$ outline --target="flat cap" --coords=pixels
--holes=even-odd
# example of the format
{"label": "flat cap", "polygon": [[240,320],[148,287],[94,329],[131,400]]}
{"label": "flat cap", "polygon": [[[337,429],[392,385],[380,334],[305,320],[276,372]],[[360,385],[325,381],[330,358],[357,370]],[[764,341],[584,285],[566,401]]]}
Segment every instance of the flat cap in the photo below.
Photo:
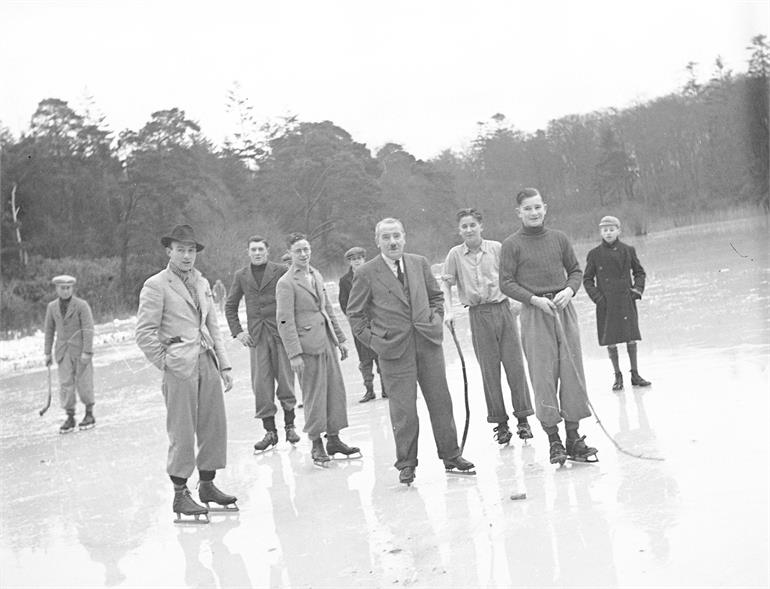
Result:
{"label": "flat cap", "polygon": [[72,276],[68,275],[57,275],[52,280],[53,285],[72,285],[76,284],[76,278]]}
{"label": "flat cap", "polygon": [[599,227],[613,225],[619,228],[622,226],[618,218],[614,216],[607,215],[602,218],[599,224]]}
{"label": "flat cap", "polygon": [[350,259],[356,257],[366,257],[366,251],[363,247],[355,246],[346,251],[344,255],[345,259]]}

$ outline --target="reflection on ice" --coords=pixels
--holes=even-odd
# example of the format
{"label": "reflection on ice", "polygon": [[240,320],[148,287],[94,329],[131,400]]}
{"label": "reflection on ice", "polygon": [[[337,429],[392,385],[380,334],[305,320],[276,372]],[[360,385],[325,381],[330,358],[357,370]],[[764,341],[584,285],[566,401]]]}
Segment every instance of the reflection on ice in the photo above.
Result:
{"label": "reflection on ice", "polygon": [[[493,440],[468,332],[467,317],[458,307],[457,331],[468,365],[471,423],[465,454],[477,464],[477,477],[447,477],[437,457],[424,404],[419,403],[422,428],[416,483],[409,489],[397,482],[387,400],[357,404],[362,390],[354,359],[342,363],[348,390],[350,426],[344,438],[362,449],[363,460],[335,461],[327,471],[313,468],[307,439],[293,448],[282,440],[273,451],[254,457],[251,445],[259,438],[248,381],[248,358],[240,347],[231,347],[237,384],[226,397],[229,429],[229,466],[216,476],[223,488],[239,497],[239,514],[213,515],[210,526],[184,527],[172,525],[172,488],[164,473],[166,441],[158,374],[138,358],[122,357],[97,366],[97,428],[64,436],[56,434],[61,415],[55,404],[43,419],[36,415],[46,383],[44,371],[7,374],[0,381],[0,434],[3,468],[0,520],[0,584],[4,587],[110,586],[123,587],[340,587],[761,586],[768,586],[768,448],[766,431],[770,322],[769,268],[766,242],[733,223],[712,231],[678,231],[634,241],[649,273],[649,288],[640,306],[640,363],[654,387],[611,392],[612,371],[604,350],[596,346],[592,306],[582,293],[578,298],[589,395],[607,430],[628,451],[666,458],[663,463],[638,460],[617,452],[592,418],[580,428],[599,450],[599,464],[549,465],[546,437],[535,427],[535,438],[525,447],[518,441],[500,449]],[[464,421],[462,373],[450,338],[444,347],[458,430]],[[525,492],[526,500],[511,501],[514,492]],[[730,243],[748,258],[737,257]]]}

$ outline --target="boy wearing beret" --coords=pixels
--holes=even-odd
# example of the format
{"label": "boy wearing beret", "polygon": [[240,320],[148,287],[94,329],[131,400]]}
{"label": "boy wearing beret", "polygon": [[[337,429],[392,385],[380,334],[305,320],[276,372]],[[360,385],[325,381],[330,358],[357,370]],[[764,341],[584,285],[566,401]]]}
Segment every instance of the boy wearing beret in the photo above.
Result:
{"label": "boy wearing beret", "polygon": [[613,391],[622,390],[624,386],[622,374],[620,370],[617,343],[625,343],[631,366],[631,382],[633,386],[650,387],[650,382],[641,377],[638,371],[637,356],[637,343],[641,338],[639,329],[636,301],[641,299],[645,286],[646,274],[637,256],[635,248],[620,241],[621,225],[619,219],[613,216],[604,216],[599,225],[602,243],[588,253],[583,282],[586,291],[596,306],[597,334],[600,346],[606,346],[614,369],[615,377]]}

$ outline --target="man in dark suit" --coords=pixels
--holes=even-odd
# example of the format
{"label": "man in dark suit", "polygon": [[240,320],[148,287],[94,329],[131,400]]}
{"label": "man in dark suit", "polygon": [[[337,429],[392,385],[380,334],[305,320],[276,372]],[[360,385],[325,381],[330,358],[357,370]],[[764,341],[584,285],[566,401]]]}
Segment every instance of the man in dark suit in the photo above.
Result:
{"label": "man in dark suit", "polygon": [[447,470],[471,474],[475,465],[461,457],[453,415],[452,402],[447,383],[442,345],[443,333],[443,294],[430,270],[429,262],[422,256],[404,253],[405,233],[401,221],[387,217],[376,225],[376,241],[381,253],[356,270],[346,312],[354,335],[378,354],[384,383],[388,391],[391,422],[394,430],[397,458],[395,466],[400,472],[399,481],[408,485],[414,480],[417,463],[419,424],[416,406],[416,389],[419,384],[428,409],[439,456],[443,461]]}
{"label": "man in dark suit", "polygon": [[[256,235],[248,239],[249,265],[236,272],[225,307],[225,313],[232,336],[249,348],[252,385],[255,398],[256,417],[262,419],[265,430],[265,437],[253,446],[259,453],[277,444],[278,436],[275,421],[276,408],[275,401],[276,393],[283,409],[286,440],[293,444],[300,441],[294,425],[296,400],[293,387],[294,379],[286,353],[278,332],[276,321],[276,285],[279,278],[287,271],[285,266],[268,261],[269,245],[266,238]],[[244,332],[237,314],[241,297],[245,297],[248,332]]]}

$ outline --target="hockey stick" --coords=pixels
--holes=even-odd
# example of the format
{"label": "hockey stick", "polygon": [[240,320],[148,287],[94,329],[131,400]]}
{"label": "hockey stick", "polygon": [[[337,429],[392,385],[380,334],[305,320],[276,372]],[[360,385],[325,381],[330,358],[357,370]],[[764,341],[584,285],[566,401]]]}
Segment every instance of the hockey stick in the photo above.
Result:
{"label": "hockey stick", "polygon": [[51,370],[50,365],[46,367],[48,371],[47,375],[48,389],[46,404],[39,412],[39,416],[43,416],[49,408],[51,403],[52,394]]}
{"label": "hockey stick", "polygon": [[664,461],[666,458],[648,456],[641,454],[636,454],[627,450],[621,446],[607,430],[603,424],[597,412],[589,399],[587,386],[575,363],[573,354],[568,341],[558,310],[554,310],[554,317],[562,339],[564,341],[573,371],[577,381],[586,393],[586,401],[588,406],[596,419],[596,422],[607,437],[620,452],[632,457],[645,460],[658,461]]}
{"label": "hockey stick", "polygon": [[460,344],[457,338],[453,324],[449,323],[448,326],[456,347],[461,363],[464,387],[464,396],[466,416],[460,449],[462,454],[466,441],[469,427],[470,411],[469,407],[468,384],[466,366]]}

